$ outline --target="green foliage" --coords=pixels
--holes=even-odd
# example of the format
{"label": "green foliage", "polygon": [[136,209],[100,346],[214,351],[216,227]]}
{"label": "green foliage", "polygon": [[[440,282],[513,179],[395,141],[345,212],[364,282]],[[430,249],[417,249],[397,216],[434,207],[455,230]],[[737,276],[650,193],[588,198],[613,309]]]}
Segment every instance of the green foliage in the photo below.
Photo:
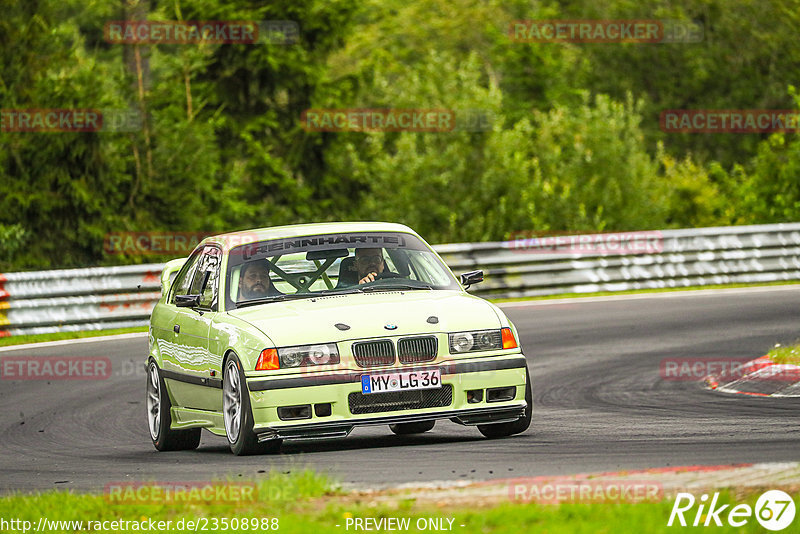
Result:
{"label": "green foliage", "polygon": [[0,224],[0,272],[9,268],[13,263],[14,255],[21,249],[25,242],[27,233],[23,227],[19,224],[5,225]]}
{"label": "green foliage", "polygon": [[[702,227],[712,226],[716,224],[724,224],[725,218],[725,206],[722,201],[720,189],[705,168],[697,163],[688,155],[682,160],[677,160],[664,152],[663,146],[659,144],[658,159],[663,168],[663,174],[666,184],[667,191],[663,202],[666,213],[667,226],[679,226]],[[717,167],[717,171],[722,170]]]}
{"label": "green foliage", "polygon": [[[117,161],[107,159],[109,146],[103,144],[98,133],[43,133],[35,134],[0,132],[0,189],[0,224],[22,224],[31,236],[27,246],[15,254],[14,265],[45,267],[68,265],[87,260],[87,252],[102,233],[102,227],[115,221],[115,209],[107,205],[107,198],[116,196],[121,178]],[[83,38],[74,23],[59,17],[64,8],[63,3],[44,0],[40,2],[5,5],[1,36],[3,63],[13,63],[3,70],[0,97],[4,108],[94,108],[113,107],[111,69],[86,52]]]}
{"label": "green foliage", "polygon": [[581,0],[567,4],[560,14],[564,18],[631,19],[667,19],[690,20],[703,26],[703,40],[697,43],[621,44],[581,45],[581,68],[573,73],[576,83],[621,101],[629,91],[643,100],[642,114],[647,122],[644,126],[649,144],[662,139],[667,151],[680,159],[691,151],[701,163],[716,160],[727,168],[737,163],[744,163],[743,155],[752,156],[764,135],[700,134],[665,134],[659,131],[658,120],[660,111],[670,109],[785,109],[793,107],[793,101],[786,91],[786,85],[797,79],[800,49],[792,45],[800,17],[800,1],[782,0],[776,2],[707,0],[678,0],[653,4],[630,0],[607,2]]}
{"label": "green foliage", "polygon": [[772,361],[778,364],[785,364],[800,365],[800,343],[795,342],[795,344],[787,346],[782,346],[778,344],[771,348],[767,354]]}
{"label": "green foliage", "polygon": [[[449,132],[353,133],[341,134],[336,142],[342,144],[332,150],[327,161],[330,171],[329,182],[340,182],[348,176],[363,186],[352,219],[394,220],[410,225],[434,241],[463,240],[479,234],[485,239],[491,236],[486,226],[471,217],[493,206],[498,201],[482,181],[489,146],[494,135],[505,135],[497,125],[503,118],[496,115],[494,129],[488,132],[453,131]],[[398,63],[385,63],[374,70],[375,88],[359,107],[388,107],[402,109],[455,109],[457,119],[463,110],[478,109],[497,115],[500,105],[499,91],[481,84],[479,60],[474,54],[461,63],[448,54],[430,51],[417,72],[407,73]]]}
{"label": "green foliage", "polygon": [[[730,180],[728,186],[731,192],[731,197],[737,199],[737,209],[734,219],[737,224],[752,224],[796,221],[800,216],[800,141],[795,134],[784,134],[776,133],[759,143],[756,154],[746,165],[736,165],[733,170],[736,180]],[[794,100],[794,108],[800,107],[800,96],[795,87],[790,85],[787,91]]]}
{"label": "green foliage", "polygon": [[662,185],[657,181],[655,164],[646,152],[640,127],[639,103],[635,103],[629,94],[624,104],[615,102],[605,95],[598,95],[592,100],[586,93],[580,106],[570,108],[559,106],[550,112],[536,114],[537,135],[534,150],[542,178],[541,186],[547,195],[547,229],[608,230],[622,230],[656,228],[664,223],[663,208],[659,203]]}
{"label": "green foliage", "polygon": [[[344,0],[278,1],[263,5],[247,0],[163,0],[138,3],[41,0],[34,2],[0,1],[0,101],[4,109],[45,108],[135,109],[145,117],[142,129],[127,133],[0,133],[0,266],[5,270],[64,267],[149,259],[104,255],[103,236],[118,231],[219,231],[312,221],[384,219],[408,223],[433,242],[503,239],[520,230],[616,230],[795,221],[800,211],[800,143],[793,134],[768,136],[733,134],[665,134],[658,126],[661,109],[791,108],[800,104],[786,85],[797,78],[800,53],[794,45],[800,0],[765,3],[683,0],[650,6],[629,0],[532,3],[526,0],[368,0],[359,4]],[[296,44],[125,46],[104,41],[103,24],[126,17],[123,7],[152,20],[292,20],[300,26]],[[519,19],[688,19],[703,25],[705,38],[699,43],[648,44],[522,43],[508,37],[509,24]],[[306,132],[300,125],[301,112],[311,107],[481,110],[494,119],[486,131],[426,132]]]}
{"label": "green foliage", "polygon": [[781,222],[797,220],[800,216],[800,143],[796,138],[781,134],[774,134],[759,145],[757,155],[752,161],[752,168],[739,189],[741,197],[741,222]]}
{"label": "green foliage", "polygon": [[[362,492],[347,493],[337,489],[328,477],[307,470],[285,476],[270,473],[268,477],[254,481],[239,479],[231,484],[256,482],[257,496],[254,502],[229,500],[159,504],[123,502],[119,505],[109,505],[109,495],[96,495],[76,492],[50,491],[29,495],[14,493],[0,497],[0,512],[7,522],[14,520],[28,521],[27,528],[35,527],[43,518],[58,531],[69,532],[80,530],[78,525],[61,524],[55,527],[54,522],[82,521],[83,531],[103,521],[107,529],[112,521],[126,521],[127,530],[147,529],[148,520],[170,522],[167,532],[186,532],[186,520],[209,527],[216,525],[241,525],[242,519],[263,518],[274,519],[279,532],[301,533],[308,532],[335,534],[343,530],[353,518],[370,518],[376,521],[386,518],[397,518],[409,522],[408,532],[428,532],[436,529],[427,521],[435,521],[444,528],[471,533],[499,534],[535,531],[558,534],[609,534],[617,532],[669,533],[680,529],[677,518],[673,527],[666,526],[675,503],[673,497],[655,501],[630,502],[626,499],[567,500],[551,503],[527,499],[528,491],[512,498],[508,493],[514,482],[490,486],[485,495],[474,485],[462,491],[449,489],[447,494],[433,490],[377,491],[367,500]],[[738,504],[746,504],[752,509],[756,504],[759,493],[721,490],[717,501],[722,526],[713,526],[714,532],[737,533],[765,532],[755,517],[745,517],[742,526],[734,527],[727,522],[728,511]],[[783,487],[794,501],[800,496],[797,491]],[[253,528],[231,528],[232,532],[251,532]],[[684,518],[690,526],[694,518],[691,510]],[[518,486],[526,486],[526,479],[519,479]],[[536,484],[529,483],[532,491]]]}
{"label": "green foliage", "polygon": [[35,239],[14,255],[13,268],[48,268],[118,261],[119,257],[103,258],[103,236],[116,231],[218,231],[296,221],[310,214],[307,203],[319,174],[302,148],[304,134],[296,123],[324,69],[325,47],[335,44],[346,27],[347,4],[319,3],[300,7],[288,2],[253,10],[248,2],[197,2],[182,11],[180,2],[166,2],[148,16],[155,20],[301,20],[308,25],[300,45],[167,45],[139,47],[141,69],[124,62],[123,46],[105,43],[101,34],[105,21],[122,19],[122,14],[105,4],[47,0],[7,6],[0,26],[2,73],[0,96],[4,108],[109,108],[137,110],[145,118],[141,130],[131,133],[36,133],[0,132],[0,141],[6,149],[0,153],[0,224],[22,224]]}
{"label": "green foliage", "polygon": [[323,182],[323,146],[312,141],[300,127],[299,121],[302,111],[308,108],[323,82],[328,54],[341,45],[350,27],[355,4],[340,0],[297,3],[286,0],[255,8],[252,2],[241,0],[222,2],[208,0],[185,5],[182,13],[184,20],[296,20],[301,28],[299,42],[295,44],[275,44],[216,46],[204,69],[197,73],[197,79],[209,89],[205,94],[208,109],[218,117],[215,140],[229,195],[237,201],[223,215],[228,224],[244,227],[276,225],[317,219],[326,210],[330,191]]}

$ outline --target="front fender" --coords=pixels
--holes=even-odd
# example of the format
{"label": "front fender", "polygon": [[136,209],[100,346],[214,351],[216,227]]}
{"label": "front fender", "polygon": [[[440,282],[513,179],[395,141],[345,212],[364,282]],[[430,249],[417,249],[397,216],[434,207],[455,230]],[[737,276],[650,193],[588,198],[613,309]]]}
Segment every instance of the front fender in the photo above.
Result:
{"label": "front fender", "polygon": [[253,325],[241,319],[224,314],[220,314],[219,321],[215,323],[214,328],[217,335],[211,341],[215,346],[210,347],[211,351],[222,356],[221,362],[229,351],[235,352],[239,358],[245,372],[254,371],[259,354],[266,348],[274,348],[275,344],[266,334]]}
{"label": "front fender", "polygon": [[158,365],[159,369],[163,368],[163,361],[161,357],[160,351],[154,337],[152,325],[150,325],[148,331],[148,339],[149,349],[148,360],[153,359],[156,363]]}

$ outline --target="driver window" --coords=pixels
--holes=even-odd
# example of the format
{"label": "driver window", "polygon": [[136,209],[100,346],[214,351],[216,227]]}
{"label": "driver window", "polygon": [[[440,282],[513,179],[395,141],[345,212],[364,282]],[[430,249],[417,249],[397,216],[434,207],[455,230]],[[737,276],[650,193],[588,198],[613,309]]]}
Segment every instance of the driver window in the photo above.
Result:
{"label": "driver window", "polygon": [[[192,285],[193,294],[202,292],[200,303],[200,307],[211,309],[215,307],[217,299],[218,283],[220,268],[220,261],[221,257],[220,250],[215,247],[206,247],[201,258],[195,279]],[[204,288],[202,285],[207,273],[208,273],[208,280]]]}
{"label": "driver window", "polygon": [[187,262],[187,264],[177,276],[173,286],[175,289],[173,295],[173,303],[175,295],[185,295],[190,294],[191,283],[195,274],[200,254],[196,252]]}

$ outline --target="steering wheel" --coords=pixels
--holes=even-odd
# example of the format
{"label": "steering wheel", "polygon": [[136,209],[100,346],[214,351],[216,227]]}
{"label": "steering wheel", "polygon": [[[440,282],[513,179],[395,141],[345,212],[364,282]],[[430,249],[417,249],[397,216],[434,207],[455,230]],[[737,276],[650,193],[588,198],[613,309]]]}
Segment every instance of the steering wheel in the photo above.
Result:
{"label": "steering wheel", "polygon": [[374,281],[369,282],[365,282],[365,284],[369,284],[377,282],[381,280],[393,279],[400,278],[405,278],[403,275],[393,272],[385,270],[381,273],[377,274]]}

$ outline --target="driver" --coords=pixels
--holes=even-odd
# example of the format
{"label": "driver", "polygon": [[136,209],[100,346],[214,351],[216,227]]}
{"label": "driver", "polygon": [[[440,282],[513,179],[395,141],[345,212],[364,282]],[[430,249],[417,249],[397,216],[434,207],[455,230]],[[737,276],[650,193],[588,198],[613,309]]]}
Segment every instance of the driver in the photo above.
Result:
{"label": "driver", "polygon": [[382,248],[358,248],[355,252],[355,265],[358,275],[358,284],[362,284],[375,281],[385,270],[385,264],[383,256]]}
{"label": "driver", "polygon": [[240,272],[239,283],[239,291],[240,299],[256,299],[277,293],[270,279],[268,266],[262,261],[251,261],[243,265]]}

